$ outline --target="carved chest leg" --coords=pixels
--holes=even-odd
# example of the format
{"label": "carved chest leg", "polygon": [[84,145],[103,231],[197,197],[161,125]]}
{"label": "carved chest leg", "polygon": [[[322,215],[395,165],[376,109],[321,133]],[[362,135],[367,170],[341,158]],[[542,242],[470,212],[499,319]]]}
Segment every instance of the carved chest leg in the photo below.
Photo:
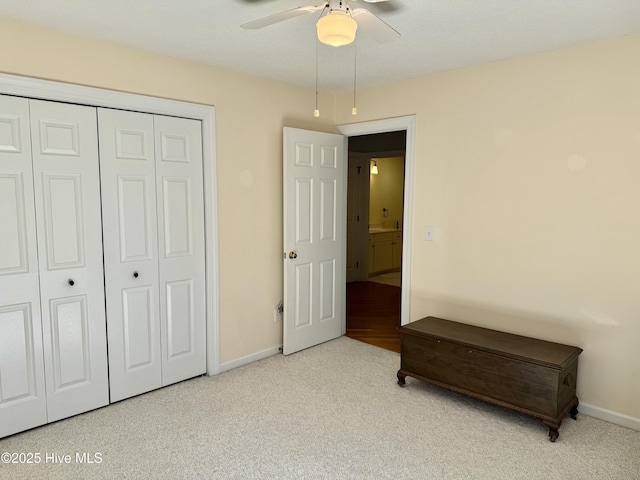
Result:
{"label": "carved chest leg", "polygon": [[559,436],[559,429],[561,422],[556,424],[545,420],[545,421],[542,422],[549,428],[548,434],[549,438],[549,442],[550,441],[554,443]]}
{"label": "carved chest leg", "polygon": [[577,398],[576,397],[575,403],[571,409],[569,413],[571,418],[575,420],[577,420],[578,408],[579,402]]}

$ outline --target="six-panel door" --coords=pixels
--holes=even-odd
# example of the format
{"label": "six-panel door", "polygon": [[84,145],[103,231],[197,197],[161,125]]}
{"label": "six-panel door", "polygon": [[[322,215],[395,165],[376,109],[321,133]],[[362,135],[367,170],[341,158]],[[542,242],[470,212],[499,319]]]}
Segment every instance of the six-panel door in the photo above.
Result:
{"label": "six-panel door", "polygon": [[110,397],[113,402],[161,387],[162,383],[159,305],[155,162],[153,124],[153,115],[100,108],[98,112],[99,122],[101,181],[103,196],[102,205],[104,232],[105,284],[107,301],[108,336],[110,377]]}
{"label": "six-panel door", "polygon": [[30,111],[39,266],[44,355],[46,375],[48,422],[53,421],[109,404],[104,285],[96,108],[61,103],[30,100]]}
{"label": "six-panel door", "polygon": [[39,283],[36,238],[28,99],[0,95],[0,360],[0,437],[8,435],[46,423],[47,419],[40,308]]}
{"label": "six-panel door", "polygon": [[154,119],[156,162],[156,184],[158,215],[159,249],[160,318],[162,349],[162,384],[166,385],[206,373],[205,275],[203,175],[202,166],[202,134],[200,121],[155,115]]}
{"label": "six-panel door", "polygon": [[105,238],[105,279],[107,299],[111,401],[119,400],[205,373],[206,365],[203,183],[202,172],[201,125],[198,121],[105,109],[99,109],[100,154]]}
{"label": "six-panel door", "polygon": [[284,218],[285,281],[283,354],[289,354],[341,336],[344,316],[345,267],[344,228],[345,191],[344,178],[344,138],[339,135],[288,128],[284,128],[283,168]]}

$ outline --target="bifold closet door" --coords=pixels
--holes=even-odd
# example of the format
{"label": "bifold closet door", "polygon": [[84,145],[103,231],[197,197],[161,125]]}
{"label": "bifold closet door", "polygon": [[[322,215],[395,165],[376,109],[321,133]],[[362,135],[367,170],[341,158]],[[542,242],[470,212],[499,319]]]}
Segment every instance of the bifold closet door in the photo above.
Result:
{"label": "bifold closet door", "polygon": [[162,370],[163,386],[206,373],[205,263],[202,134],[201,121],[155,115],[154,119],[159,245],[159,267],[161,318],[161,334],[163,361]]}
{"label": "bifold closet door", "polygon": [[0,437],[2,437],[46,423],[47,419],[39,291],[39,279],[37,253],[28,99],[0,95]]}
{"label": "bifold closet door", "polygon": [[40,284],[48,422],[53,421],[106,405],[109,401],[104,293],[102,238],[96,108],[35,100],[29,100],[30,110]]}
{"label": "bifold closet door", "polygon": [[105,258],[111,401],[116,401],[205,373],[206,357],[204,270],[204,229],[201,129],[199,121],[99,108],[99,127]]}
{"label": "bifold closet door", "polygon": [[117,401],[155,389],[162,386],[159,299],[155,163],[153,125],[153,115],[98,108],[104,239],[105,281],[106,288],[111,402]]}

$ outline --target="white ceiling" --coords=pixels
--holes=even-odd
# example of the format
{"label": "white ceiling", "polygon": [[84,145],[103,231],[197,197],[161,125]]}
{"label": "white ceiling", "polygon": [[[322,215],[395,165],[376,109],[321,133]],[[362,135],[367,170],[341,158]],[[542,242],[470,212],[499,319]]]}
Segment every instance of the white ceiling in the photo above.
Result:
{"label": "white ceiling", "polygon": [[[350,1],[351,7],[365,7],[374,12],[403,35],[399,40],[380,45],[361,32],[357,42],[358,88],[384,84],[417,76],[605,39],[640,33],[640,0],[393,0],[384,3],[372,4],[360,1]],[[240,29],[243,23],[299,6],[319,4],[320,0],[202,0],[0,0],[0,17],[14,19],[139,48],[303,86],[313,87],[315,83],[315,25],[318,15],[313,13],[257,30]],[[319,86],[321,90],[341,91],[353,88],[354,45],[335,48],[320,44],[319,51]]]}

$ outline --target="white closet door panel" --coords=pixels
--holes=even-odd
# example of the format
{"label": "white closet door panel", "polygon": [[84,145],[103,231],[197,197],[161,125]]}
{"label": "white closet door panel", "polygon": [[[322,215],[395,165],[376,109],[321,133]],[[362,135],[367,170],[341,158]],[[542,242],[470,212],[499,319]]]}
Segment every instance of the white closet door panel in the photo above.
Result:
{"label": "white closet door panel", "polygon": [[31,316],[30,305],[26,303],[0,307],[0,374],[0,388],[1,396],[0,403],[5,404],[25,397],[32,397],[35,392],[33,379],[35,371],[31,327]]}
{"label": "white closet door panel", "polygon": [[53,364],[55,370],[52,372],[54,388],[58,391],[77,384],[91,381],[90,361],[89,354],[87,295],[76,296],[50,300],[49,310],[51,323]]}
{"label": "white closet door panel", "polygon": [[53,421],[109,404],[102,248],[102,239],[96,110],[89,107],[34,100],[30,100],[30,112],[39,255],[44,355],[46,372],[48,420]]}
{"label": "white closet door panel", "polygon": [[165,386],[206,372],[205,276],[204,226],[201,122],[171,117],[155,116],[156,172],[159,240],[160,306],[163,353],[162,379]]}
{"label": "white closet door panel", "polygon": [[166,306],[167,326],[168,330],[167,337],[167,356],[170,361],[184,354],[188,355],[192,353],[194,349],[194,335],[196,328],[194,315],[193,278],[189,280],[166,282]]}
{"label": "white closet door panel", "polygon": [[161,369],[159,310],[156,192],[153,128],[153,115],[106,109],[98,109],[101,171],[106,296],[110,377],[110,394],[112,403],[162,386]]}
{"label": "white closet door panel", "polygon": [[[29,269],[29,261],[28,257],[29,251],[28,239],[26,231],[28,213],[25,210],[25,186],[30,190],[30,185],[25,185],[25,180],[31,184],[31,177],[25,178],[25,172],[8,170],[4,169],[0,173],[0,225],[2,225],[0,257],[0,275],[6,275],[28,273]],[[32,213],[30,220],[33,221]]]}
{"label": "white closet door panel", "polygon": [[28,99],[0,95],[0,437],[2,437],[46,423],[47,419],[41,324],[32,170]]}
{"label": "white closet door panel", "polygon": [[31,307],[40,308],[35,302],[28,302],[0,306],[0,437],[2,437],[47,423],[47,417],[41,333],[39,314],[33,311]]}
{"label": "white closet door panel", "polygon": [[85,266],[83,213],[82,174],[68,173],[64,174],[43,172],[41,173],[45,231],[43,232],[46,239],[46,261],[48,270],[65,269]]}
{"label": "white closet door panel", "polygon": [[122,289],[123,320],[122,318],[124,342],[124,359],[125,371],[130,371],[151,365],[155,359],[157,363],[159,355],[152,341],[154,337],[153,332],[160,329],[155,327],[157,309],[152,305],[156,302],[153,290],[148,286],[126,289]]}
{"label": "white closet door panel", "polygon": [[154,176],[117,174],[115,177],[117,182],[117,207],[118,221],[117,226],[119,233],[118,244],[120,251],[120,262],[153,261],[157,256],[153,246],[157,245],[157,238],[151,238],[151,234],[155,232],[155,227],[151,226],[150,218],[155,219],[155,197],[155,187]]}
{"label": "white closet door panel", "polygon": [[164,213],[163,217],[164,225],[164,253],[166,258],[190,256],[193,254],[193,247],[192,208],[191,201],[193,193],[191,186],[191,178],[187,177],[163,177],[162,182],[163,204]]}

